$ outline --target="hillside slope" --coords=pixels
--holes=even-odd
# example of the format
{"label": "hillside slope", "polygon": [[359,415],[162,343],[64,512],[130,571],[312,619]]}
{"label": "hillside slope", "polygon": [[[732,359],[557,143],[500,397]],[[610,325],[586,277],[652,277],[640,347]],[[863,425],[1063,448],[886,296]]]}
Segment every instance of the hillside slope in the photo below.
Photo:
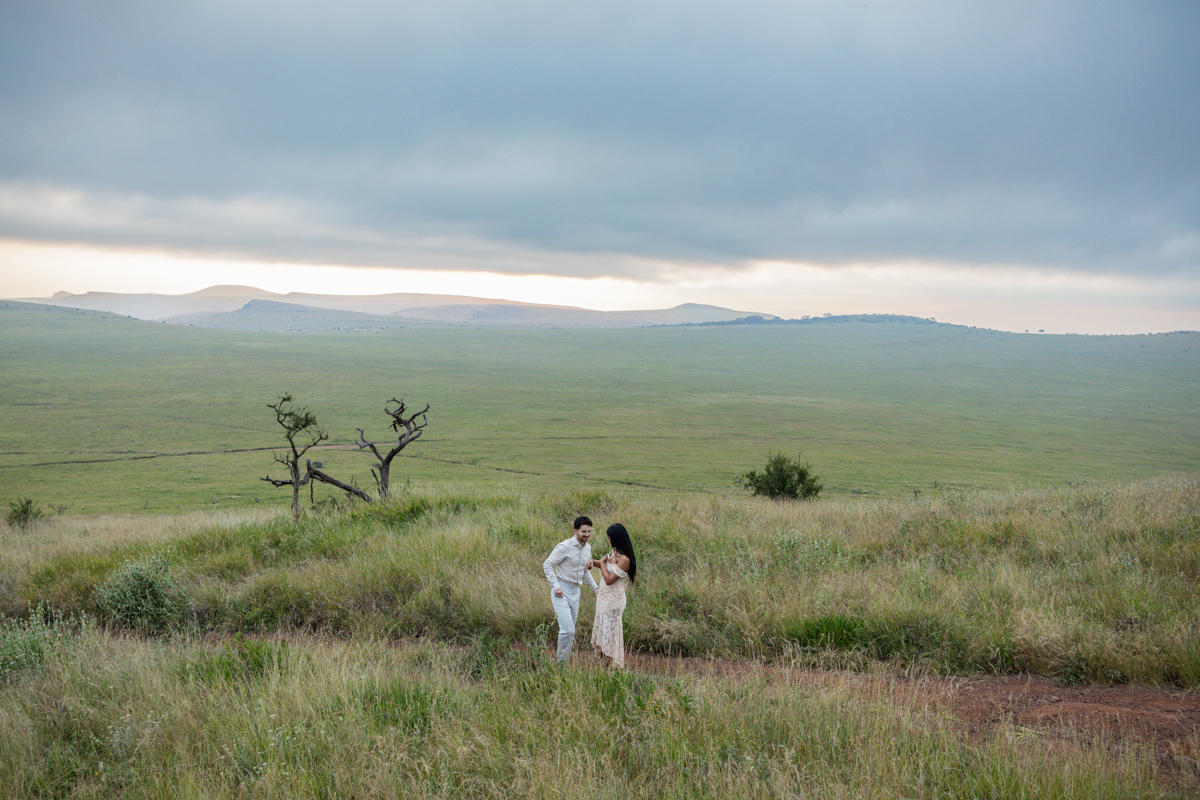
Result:
{"label": "hillside slope", "polygon": [[[247,286],[213,286],[193,293],[178,295],[91,292],[77,295],[62,291],[49,298],[27,298],[22,301],[71,308],[105,311],[133,318],[207,327],[265,330],[323,330],[340,328],[347,318],[332,314],[291,312],[297,317],[289,321],[278,308],[268,313],[266,306],[248,304],[265,301],[317,310],[381,316],[392,315],[406,319],[448,324],[513,325],[535,327],[633,327],[654,325],[730,321],[753,313],[690,303],[670,309],[620,312],[603,312],[589,309],[467,296],[414,293],[394,293],[374,295],[336,295],[295,292],[282,295]],[[370,328],[396,327],[395,320],[379,322]],[[244,309],[248,313],[226,317]]]}

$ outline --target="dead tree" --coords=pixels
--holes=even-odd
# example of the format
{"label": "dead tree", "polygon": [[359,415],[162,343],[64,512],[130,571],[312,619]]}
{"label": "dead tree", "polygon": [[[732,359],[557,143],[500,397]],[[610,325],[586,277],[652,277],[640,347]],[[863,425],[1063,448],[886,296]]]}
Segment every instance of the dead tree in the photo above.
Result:
{"label": "dead tree", "polygon": [[349,486],[314,468],[309,460],[305,461],[306,470],[302,476],[299,467],[301,458],[308,450],[329,438],[317,421],[315,414],[306,407],[296,406],[291,394],[281,394],[276,403],[267,405],[275,414],[277,423],[282,427],[290,452],[274,454],[274,461],[287,467],[289,475],[288,479],[273,479],[269,475],[261,479],[277,487],[292,486],[292,512],[295,519],[300,517],[299,493],[301,488],[313,479],[336,486],[371,503],[371,498],[355,487]]}
{"label": "dead tree", "polygon": [[277,423],[282,427],[290,452],[274,454],[274,460],[287,468],[289,475],[288,479],[273,479],[269,475],[261,479],[277,487],[291,486],[293,491],[292,510],[293,516],[298,519],[300,514],[299,495],[301,487],[309,482],[309,473],[300,474],[300,458],[312,447],[328,439],[328,435],[320,426],[314,413],[304,406],[296,406],[291,394],[281,394],[276,402],[267,406],[275,413]]}
{"label": "dead tree", "polygon": [[392,460],[409,444],[419,438],[427,424],[426,412],[430,409],[428,402],[424,409],[405,417],[407,407],[403,400],[392,399],[388,402],[398,404],[394,409],[385,404],[384,412],[392,419],[391,429],[399,433],[397,441],[385,455],[378,448],[386,444],[382,442],[377,443],[368,441],[362,428],[358,429],[360,436],[357,445],[360,449],[369,448],[379,462],[378,472],[373,467],[371,471],[376,482],[381,500],[389,497],[389,477]]}
{"label": "dead tree", "polygon": [[372,503],[372,498],[360,489],[336,479],[331,476],[312,466],[311,461],[306,461],[307,472],[306,477],[314,481],[319,481],[336,487],[348,493],[356,496],[368,503]]}

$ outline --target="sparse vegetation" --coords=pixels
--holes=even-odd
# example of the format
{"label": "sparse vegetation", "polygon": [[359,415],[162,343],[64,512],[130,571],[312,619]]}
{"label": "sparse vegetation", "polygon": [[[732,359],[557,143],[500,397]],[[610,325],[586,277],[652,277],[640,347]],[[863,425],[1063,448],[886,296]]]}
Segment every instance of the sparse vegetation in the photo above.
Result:
{"label": "sparse vegetation", "polygon": [[[427,424],[427,415],[430,407],[427,403],[423,409],[406,414],[407,407],[404,401],[393,397],[384,407],[384,411],[391,420],[390,426],[398,435],[394,445],[390,441],[386,444],[367,441],[364,429],[358,428],[359,438],[356,444],[360,449],[368,448],[378,461],[378,470],[372,469],[381,500],[390,497],[390,468],[395,457],[410,444],[420,438]],[[381,446],[385,446],[386,452],[379,451]],[[395,408],[390,407],[392,403],[396,404]]]}
{"label": "sparse vegetation", "polygon": [[770,456],[761,474],[756,471],[747,472],[743,477],[745,487],[751,491],[753,495],[767,497],[775,500],[792,499],[811,500],[816,499],[823,487],[812,470],[811,464],[800,463],[799,457],[794,461],[780,453]]}
{"label": "sparse vegetation", "polygon": [[[967,737],[929,706],[884,693],[866,696],[843,676],[805,687],[709,674],[694,679],[549,668],[543,650],[553,627],[539,563],[575,513],[627,524],[637,542],[641,569],[624,619],[630,652],[767,661],[781,673],[808,667],[907,677],[1041,672],[1067,684],[1141,683],[1194,691],[1200,687],[1200,480],[1186,476],[1116,484],[1097,479],[1198,468],[1192,420],[1198,379],[1196,337],[1019,337],[925,326],[748,325],[706,330],[457,333],[415,330],[368,337],[334,334],[292,339],[158,326],[64,318],[42,327],[0,314],[0,332],[19,330],[24,347],[0,355],[9,490],[36,496],[50,480],[79,516],[52,516],[0,542],[0,783],[10,797],[503,796],[721,796],[1170,796],[1156,780],[1161,763],[1135,746],[1119,750],[1000,722],[982,738]],[[268,441],[258,398],[286,380],[312,386],[324,419],[360,420],[398,375],[438,400],[454,435],[423,442],[420,473],[399,496],[369,507],[317,498],[318,513],[298,519],[266,509],[271,490],[242,493]],[[788,446],[802,434],[829,483],[821,503],[768,503],[742,495],[732,477],[769,445]],[[1200,784],[1190,750],[1180,752],[1172,789],[1194,797]],[[360,456],[347,436],[319,454],[337,475]],[[46,459],[35,436],[52,425],[74,449]],[[356,392],[343,392],[332,365],[355,376]],[[209,514],[154,516],[153,510],[199,507]],[[151,509],[141,516],[102,517],[100,509]],[[106,626],[63,625],[84,613],[102,618]],[[113,415],[93,437],[97,409]],[[974,485],[1042,487],[992,492]],[[588,636],[587,599],[578,636]]]}
{"label": "sparse vegetation", "polygon": [[369,503],[372,499],[358,488],[337,479],[320,470],[321,462],[306,461],[305,470],[301,475],[300,460],[309,450],[329,438],[327,434],[317,421],[315,414],[308,407],[296,405],[291,394],[281,394],[275,403],[267,405],[275,414],[276,421],[283,430],[289,448],[287,452],[274,454],[274,460],[288,469],[289,477],[285,479],[273,479],[269,475],[260,479],[277,487],[290,486],[292,490],[292,516],[297,520],[300,516],[299,494],[302,486],[318,481],[332,485]]}
{"label": "sparse vegetation", "polygon": [[283,431],[289,450],[274,455],[274,461],[287,469],[289,477],[285,479],[272,479],[269,475],[261,479],[277,487],[288,486],[292,487],[292,500],[291,509],[293,517],[298,519],[300,515],[299,493],[301,488],[310,478],[309,474],[301,475],[300,460],[311,448],[328,439],[328,435],[321,427],[314,413],[306,406],[296,406],[292,394],[284,393],[273,403],[267,405],[274,413],[276,421]]}

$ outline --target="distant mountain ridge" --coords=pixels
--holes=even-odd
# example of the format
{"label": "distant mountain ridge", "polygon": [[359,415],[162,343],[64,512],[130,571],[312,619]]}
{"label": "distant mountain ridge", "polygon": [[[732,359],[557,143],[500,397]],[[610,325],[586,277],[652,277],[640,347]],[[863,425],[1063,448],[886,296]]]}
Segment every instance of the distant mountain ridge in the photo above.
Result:
{"label": "distant mountain ridge", "polygon": [[886,314],[850,314],[842,315],[826,314],[819,317],[805,316],[801,318],[766,317],[759,315],[753,315],[732,320],[707,321],[694,323],[682,323],[686,325],[709,326],[752,325],[802,325],[856,322],[871,323],[889,323],[965,327],[946,323],[940,323],[932,318],[924,318],[908,315]]}
{"label": "distant mountain ridge", "polygon": [[471,305],[445,305],[411,308],[395,312],[394,317],[430,322],[469,324],[512,325],[535,327],[638,327],[731,321],[747,315],[742,312],[714,306],[686,304],[669,309],[632,311],[598,311],[587,309],[493,303]]}
{"label": "distant mountain ridge", "polygon": [[250,300],[268,300],[307,306],[365,313],[388,314],[410,307],[425,306],[500,303],[519,305],[534,305],[500,299],[485,299],[466,296],[416,293],[397,293],[373,295],[329,295],[295,292],[280,294],[248,286],[220,285],[181,295],[90,292],[78,295],[60,291],[50,298],[19,298],[24,301],[78,308],[107,311],[146,320],[165,320],[186,315],[226,313],[240,309]]}
{"label": "distant mountain ridge", "polygon": [[751,316],[774,320],[776,316],[690,303],[668,309],[605,312],[582,308],[466,296],[416,293],[397,293],[373,295],[328,295],[297,292],[281,294],[247,286],[221,285],[182,295],[93,292],[78,295],[60,291],[50,298],[22,298],[26,302],[109,312],[140,319],[207,327],[225,327],[266,330],[330,329],[350,325],[353,329],[391,327],[403,320],[428,323],[536,327],[631,327],[731,321]]}

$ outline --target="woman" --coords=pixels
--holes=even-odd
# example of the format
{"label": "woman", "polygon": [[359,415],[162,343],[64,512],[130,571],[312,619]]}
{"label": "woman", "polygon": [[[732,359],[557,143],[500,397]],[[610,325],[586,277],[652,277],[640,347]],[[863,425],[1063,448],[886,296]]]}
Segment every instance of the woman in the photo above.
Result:
{"label": "woman", "polygon": [[609,668],[624,669],[624,654],[622,615],[626,605],[625,585],[634,581],[636,574],[636,560],[629,534],[623,525],[618,523],[610,526],[606,532],[612,550],[599,560],[588,561],[589,568],[600,568],[603,578],[596,596],[595,614],[591,641],[594,653],[604,659]]}

